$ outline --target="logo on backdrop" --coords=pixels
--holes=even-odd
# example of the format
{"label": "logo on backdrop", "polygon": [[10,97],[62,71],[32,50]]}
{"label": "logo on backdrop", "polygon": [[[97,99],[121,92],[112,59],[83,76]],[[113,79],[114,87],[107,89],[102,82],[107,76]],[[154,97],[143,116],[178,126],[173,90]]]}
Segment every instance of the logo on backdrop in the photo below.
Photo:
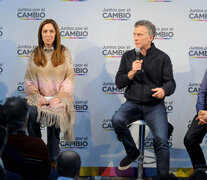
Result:
{"label": "logo on backdrop", "polygon": [[71,142],[65,141],[64,138],[61,138],[60,141],[60,145],[62,148],[77,149],[86,149],[88,146],[88,137],[75,137],[75,141]]}
{"label": "logo on backdrop", "polygon": [[0,38],[4,37],[3,36],[3,26],[0,26]]}
{"label": "logo on backdrop", "polygon": [[189,12],[189,16],[190,20],[195,21],[207,21],[207,9],[190,9]]}
{"label": "logo on backdrop", "polygon": [[3,75],[4,68],[3,67],[3,63],[0,63],[0,76]]}
{"label": "logo on backdrop", "polygon": [[29,57],[31,53],[34,49],[36,46],[26,45],[19,45],[18,44],[17,53],[19,57]]}
{"label": "logo on backdrop", "polygon": [[[147,149],[154,149],[154,143],[153,139],[155,138],[152,137],[146,137],[144,144],[146,150]],[[172,147],[173,146],[172,139],[172,135],[168,141],[169,148],[170,147]]]}
{"label": "logo on backdrop", "polygon": [[156,39],[169,40],[173,39],[174,35],[174,27],[163,27],[159,28],[156,28],[155,40]]}
{"label": "logo on backdrop", "polygon": [[103,82],[102,86],[102,90],[103,94],[124,94],[125,90],[125,88],[119,89],[118,88],[115,84],[114,82]]}
{"label": "logo on backdrop", "polygon": [[17,89],[18,93],[23,94],[25,94],[24,87],[24,82],[18,82],[17,87]]}
{"label": "logo on backdrop", "polygon": [[88,73],[88,63],[84,64],[74,64],[74,75],[77,76],[86,76]]}
{"label": "logo on backdrop", "polygon": [[113,131],[114,130],[112,125],[112,121],[111,123],[112,119],[103,119],[102,123],[102,127],[104,131]]}
{"label": "logo on backdrop", "polygon": [[45,10],[45,8],[19,8],[17,11],[17,16],[19,19],[20,20],[41,20],[45,19],[46,15]]}
{"label": "logo on backdrop", "polygon": [[173,108],[174,110],[173,105],[173,101],[167,101],[165,102],[166,112],[169,113],[173,113]]}
{"label": "logo on backdrop", "polygon": [[114,46],[110,45],[108,46],[104,45],[102,49],[102,55],[107,58],[120,58],[126,51],[130,49],[130,46]]}
{"label": "logo on backdrop", "polygon": [[123,21],[130,20],[131,16],[131,8],[123,8],[125,9],[119,8],[121,9],[113,8],[104,8],[102,14],[102,18],[103,16],[104,20],[116,20],[114,21],[121,20]]}
{"label": "logo on backdrop", "polygon": [[192,123],[192,120],[190,120],[187,122],[187,126],[189,129]]}
{"label": "logo on backdrop", "polygon": [[189,51],[188,53],[190,58],[205,58],[203,59],[207,58],[207,47],[197,46],[190,46]]}
{"label": "logo on backdrop", "polygon": [[198,95],[199,89],[200,91],[200,85],[202,84],[198,83],[194,83],[190,82],[188,86],[188,91],[190,95]]}
{"label": "logo on backdrop", "polygon": [[87,39],[88,37],[88,26],[84,27],[63,27],[63,25],[60,29],[60,34],[62,39]]}
{"label": "logo on backdrop", "polygon": [[153,149],[154,147],[153,137],[146,137],[144,144],[145,148],[148,149]]}
{"label": "logo on backdrop", "polygon": [[78,100],[74,102],[74,106],[75,112],[87,112],[88,110],[88,100],[83,100],[85,101],[81,100]]}

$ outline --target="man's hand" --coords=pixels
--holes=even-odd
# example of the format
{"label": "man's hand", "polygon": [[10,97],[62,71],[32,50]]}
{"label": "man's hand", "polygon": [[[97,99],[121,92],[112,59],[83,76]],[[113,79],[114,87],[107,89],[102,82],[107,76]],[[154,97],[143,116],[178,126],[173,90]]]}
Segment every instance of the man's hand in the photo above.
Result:
{"label": "man's hand", "polygon": [[165,93],[163,89],[161,88],[155,88],[151,90],[155,93],[151,96],[156,98],[159,99],[163,99],[165,95]]}
{"label": "man's hand", "polygon": [[132,64],[132,70],[136,72],[135,73],[139,70],[141,70],[142,66],[143,60],[135,60]]}
{"label": "man's hand", "polygon": [[198,125],[203,124],[207,124],[207,111],[205,110],[200,110],[198,114],[198,118],[197,116],[196,120],[199,120]]}
{"label": "man's hand", "polygon": [[131,79],[132,80],[134,76],[137,72],[139,70],[141,70],[142,66],[143,60],[135,60],[132,64],[132,69],[133,70],[129,71],[128,75],[129,79]]}

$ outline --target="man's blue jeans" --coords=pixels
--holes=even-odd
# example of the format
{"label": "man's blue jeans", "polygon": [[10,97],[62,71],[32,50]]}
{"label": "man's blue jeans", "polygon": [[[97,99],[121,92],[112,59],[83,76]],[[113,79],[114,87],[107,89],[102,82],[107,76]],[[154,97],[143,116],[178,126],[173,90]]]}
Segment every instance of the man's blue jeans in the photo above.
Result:
{"label": "man's blue jeans", "polygon": [[157,168],[157,174],[168,174],[169,172],[169,156],[168,133],[168,123],[166,109],[164,104],[163,103],[159,103],[148,105],[139,105],[132,102],[126,101],[116,112],[113,116],[112,120],[112,124],[115,132],[116,133],[118,138],[123,144],[127,154],[131,154],[136,153],[137,149],[136,145],[128,128],[128,125],[135,121],[141,119],[139,120],[144,119],[151,131],[154,137],[155,143],[155,148]]}

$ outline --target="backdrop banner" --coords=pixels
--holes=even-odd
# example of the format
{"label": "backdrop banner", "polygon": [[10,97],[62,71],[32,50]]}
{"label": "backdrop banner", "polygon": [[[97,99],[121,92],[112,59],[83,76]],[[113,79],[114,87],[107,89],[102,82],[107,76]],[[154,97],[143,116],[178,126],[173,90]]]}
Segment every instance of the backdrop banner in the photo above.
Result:
{"label": "backdrop banner", "polygon": [[[157,47],[169,55],[173,64],[174,75],[177,85],[175,93],[165,99],[169,122],[174,125],[174,131],[169,141],[170,149],[170,169],[175,175],[185,177],[192,173],[192,164],[183,143],[184,136],[196,112],[195,106],[200,85],[207,66],[207,1],[201,0],[161,0],[106,0],[102,1],[92,0],[22,0],[16,1],[10,0],[0,0],[0,104],[4,103],[6,97],[15,96],[25,96],[24,85],[24,76],[29,55],[37,45],[39,23],[46,19],[54,19],[60,28],[61,38],[61,43],[71,51],[75,74],[75,98],[74,105],[76,112],[75,129],[75,141],[71,143],[66,142],[61,136],[60,146],[62,150],[73,149],[80,154],[82,161],[81,176],[135,176],[137,172],[137,164],[133,163],[132,167],[127,171],[121,172],[116,168],[125,154],[123,146],[117,139],[111,123],[111,119],[114,113],[125,100],[123,95],[125,89],[118,89],[115,84],[115,76],[119,66],[121,57],[125,51],[135,48],[133,38],[134,25],[136,21],[144,19],[149,20],[156,25],[156,34],[154,42]],[[148,129],[145,144],[145,155],[154,156],[152,135]],[[144,165],[146,177],[152,175],[156,166],[155,164]],[[138,127],[134,127],[130,129],[137,142]],[[202,146],[204,152],[207,148],[207,141],[205,137]]]}

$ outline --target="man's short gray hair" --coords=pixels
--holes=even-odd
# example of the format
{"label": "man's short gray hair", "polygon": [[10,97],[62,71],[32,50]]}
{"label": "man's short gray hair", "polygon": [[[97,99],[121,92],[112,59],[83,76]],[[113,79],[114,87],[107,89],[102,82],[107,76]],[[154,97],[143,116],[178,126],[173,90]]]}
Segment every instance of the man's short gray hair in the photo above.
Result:
{"label": "man's short gray hair", "polygon": [[68,150],[61,152],[58,158],[57,162],[57,166],[56,166],[58,174],[58,175],[67,177],[71,177],[75,178],[75,177],[80,175],[78,174],[81,167],[81,160],[80,155],[76,152],[71,150]]}
{"label": "man's short gray hair", "polygon": [[156,29],[155,25],[151,22],[147,20],[139,20],[141,21],[137,21],[134,26],[134,27],[145,26],[147,28],[149,35],[153,35],[153,39],[155,37]]}

